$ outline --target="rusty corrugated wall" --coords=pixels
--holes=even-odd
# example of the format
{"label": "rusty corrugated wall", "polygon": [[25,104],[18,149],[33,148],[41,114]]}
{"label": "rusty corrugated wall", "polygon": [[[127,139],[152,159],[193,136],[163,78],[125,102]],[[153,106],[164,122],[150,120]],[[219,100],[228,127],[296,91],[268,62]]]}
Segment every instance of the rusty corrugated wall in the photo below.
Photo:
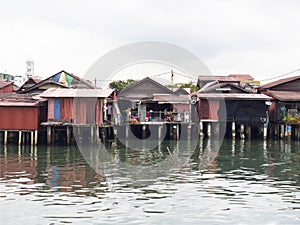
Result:
{"label": "rusty corrugated wall", "polygon": [[19,107],[21,106],[11,107],[1,106],[0,109],[0,129],[3,130],[37,130],[39,126],[39,108],[37,107]]}

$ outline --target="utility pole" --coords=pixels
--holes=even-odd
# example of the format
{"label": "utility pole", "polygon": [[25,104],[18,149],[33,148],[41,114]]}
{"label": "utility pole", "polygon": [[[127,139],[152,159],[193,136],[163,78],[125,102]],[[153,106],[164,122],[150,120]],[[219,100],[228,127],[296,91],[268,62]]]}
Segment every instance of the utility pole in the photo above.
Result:
{"label": "utility pole", "polygon": [[172,90],[173,92],[173,87],[174,85],[173,81],[174,73],[173,75],[173,70],[171,70],[171,80]]}

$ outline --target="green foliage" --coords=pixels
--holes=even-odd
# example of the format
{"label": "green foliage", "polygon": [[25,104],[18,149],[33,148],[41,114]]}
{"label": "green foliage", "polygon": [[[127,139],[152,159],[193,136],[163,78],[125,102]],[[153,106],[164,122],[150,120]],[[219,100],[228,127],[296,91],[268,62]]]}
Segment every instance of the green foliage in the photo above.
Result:
{"label": "green foliage", "polygon": [[112,81],[109,85],[110,87],[111,88],[117,91],[118,92],[127,86],[131,84],[136,82],[136,80],[130,79],[125,80],[127,81],[121,80]]}
{"label": "green foliage", "polygon": [[179,87],[182,88],[191,88],[191,93],[197,91],[198,87],[197,89],[197,86],[190,83],[185,83],[187,84],[183,84]]}

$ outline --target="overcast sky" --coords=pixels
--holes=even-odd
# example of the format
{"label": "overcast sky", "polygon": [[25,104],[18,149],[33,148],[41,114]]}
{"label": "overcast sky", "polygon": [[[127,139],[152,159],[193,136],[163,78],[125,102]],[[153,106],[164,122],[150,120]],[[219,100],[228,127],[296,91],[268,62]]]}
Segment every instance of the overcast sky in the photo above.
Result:
{"label": "overcast sky", "polygon": [[[262,0],[243,1],[237,0],[175,1],[149,1],[110,1],[86,0],[82,1],[70,0],[28,0],[24,1],[0,0],[0,72],[6,72],[13,75],[25,73],[25,61],[30,58],[35,61],[35,74],[44,77],[50,76],[63,69],[78,75],[82,76],[97,59],[112,50],[121,46],[135,42],[144,41],[161,41],[177,45],[190,51],[198,56],[208,67],[214,75],[243,74],[250,74],[258,80],[280,75],[300,68],[300,1],[294,0]],[[152,73],[166,72],[158,69]]]}

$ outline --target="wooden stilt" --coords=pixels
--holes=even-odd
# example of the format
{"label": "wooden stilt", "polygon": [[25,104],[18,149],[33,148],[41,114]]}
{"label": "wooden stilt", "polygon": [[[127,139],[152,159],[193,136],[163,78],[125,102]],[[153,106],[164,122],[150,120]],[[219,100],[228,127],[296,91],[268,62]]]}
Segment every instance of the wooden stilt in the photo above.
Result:
{"label": "wooden stilt", "polygon": [[146,127],[145,123],[142,127],[142,139],[145,139],[146,137]]}
{"label": "wooden stilt", "polygon": [[217,137],[218,139],[220,132],[220,123],[219,122],[215,122],[214,125],[214,133],[215,137]]}
{"label": "wooden stilt", "polygon": [[207,127],[207,136],[210,137],[211,137],[211,124],[212,123],[208,122]]}
{"label": "wooden stilt", "polygon": [[160,142],[161,138],[161,126],[157,126],[158,128],[158,139]]}
{"label": "wooden stilt", "polygon": [[99,145],[100,141],[100,138],[99,127],[97,124],[96,129],[96,141]]}
{"label": "wooden stilt", "polygon": [[232,123],[232,138],[235,138],[236,134],[236,128],[234,120]]}
{"label": "wooden stilt", "polygon": [[241,124],[240,129],[240,137],[241,139],[245,139],[245,135],[244,124]]}
{"label": "wooden stilt", "polygon": [[30,131],[30,136],[31,140],[30,144],[31,142],[31,146],[33,146],[34,142],[34,132],[32,131]]}
{"label": "wooden stilt", "polygon": [[22,132],[20,129],[18,139],[18,145],[20,146],[22,142]]}
{"label": "wooden stilt", "polygon": [[[191,139],[191,124],[189,123],[187,127],[187,134],[188,140]],[[203,130],[202,132],[202,136],[201,137],[203,136]]]}
{"label": "wooden stilt", "polygon": [[92,143],[94,140],[94,127],[92,126],[90,127],[90,131],[91,139],[90,137]]}
{"label": "wooden stilt", "polygon": [[50,145],[51,143],[51,126],[47,126],[47,144]]}
{"label": "wooden stilt", "polygon": [[265,140],[267,137],[267,124],[264,124],[263,132],[263,136]]}
{"label": "wooden stilt", "polygon": [[126,139],[128,139],[129,131],[129,125],[127,124],[125,128],[125,135]]}
{"label": "wooden stilt", "polygon": [[281,128],[280,137],[283,138],[284,136],[285,131],[285,127],[284,124],[281,124]]}
{"label": "wooden stilt", "polygon": [[250,141],[251,137],[251,127],[249,124],[246,128],[247,139],[249,139]]}
{"label": "wooden stilt", "polygon": [[176,138],[178,141],[180,133],[179,130],[180,132],[179,128],[179,124],[177,124],[176,127]]}
{"label": "wooden stilt", "polygon": [[70,145],[70,128],[68,125],[66,128],[66,139],[67,145]]}
{"label": "wooden stilt", "polygon": [[34,141],[35,139],[34,144],[35,145],[37,145],[38,141],[38,130],[35,130],[34,133],[35,134]]}
{"label": "wooden stilt", "polygon": [[199,122],[200,136],[203,136],[203,122],[201,121]]}
{"label": "wooden stilt", "polygon": [[8,131],[6,129],[4,132],[4,145],[7,145],[7,143]]}

